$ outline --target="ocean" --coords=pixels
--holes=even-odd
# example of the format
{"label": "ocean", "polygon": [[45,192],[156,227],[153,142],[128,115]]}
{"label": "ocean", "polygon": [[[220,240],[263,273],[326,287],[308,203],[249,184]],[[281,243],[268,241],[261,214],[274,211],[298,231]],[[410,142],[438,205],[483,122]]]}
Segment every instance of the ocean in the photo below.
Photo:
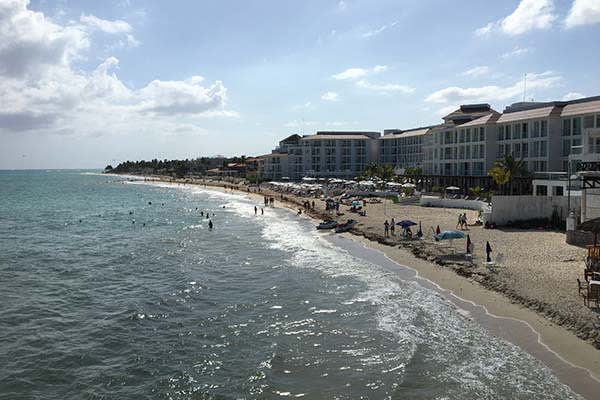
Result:
{"label": "ocean", "polygon": [[[321,399],[569,399],[580,398],[537,359],[484,328],[435,291],[350,252],[325,233],[315,231],[313,223],[283,208],[265,208],[265,215],[253,215],[256,201],[242,195],[192,186],[131,182],[125,178],[80,171],[0,171],[0,399],[269,399],[292,398]],[[208,220],[200,213],[209,214],[215,229],[208,229]]]}

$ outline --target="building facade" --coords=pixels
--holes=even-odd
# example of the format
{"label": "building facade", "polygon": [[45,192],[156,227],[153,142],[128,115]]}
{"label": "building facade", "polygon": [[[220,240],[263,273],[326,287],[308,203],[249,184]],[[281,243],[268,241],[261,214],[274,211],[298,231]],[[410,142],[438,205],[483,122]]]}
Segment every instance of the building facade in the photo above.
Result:
{"label": "building facade", "polygon": [[539,102],[519,102],[508,106],[500,113],[492,109],[489,104],[477,104],[463,105],[444,117],[441,124],[426,127],[402,130],[398,129],[385,130],[383,136],[378,132],[355,132],[325,131],[305,136],[293,135],[281,141],[271,155],[263,156],[262,166],[263,176],[274,179],[288,177],[292,180],[298,180],[306,176],[352,178],[359,174],[371,163],[392,164],[398,171],[409,167],[422,169],[424,175],[485,177],[496,161],[509,154],[523,160],[528,171],[535,174],[574,171],[576,163],[587,157],[600,159],[600,96],[569,101]]}

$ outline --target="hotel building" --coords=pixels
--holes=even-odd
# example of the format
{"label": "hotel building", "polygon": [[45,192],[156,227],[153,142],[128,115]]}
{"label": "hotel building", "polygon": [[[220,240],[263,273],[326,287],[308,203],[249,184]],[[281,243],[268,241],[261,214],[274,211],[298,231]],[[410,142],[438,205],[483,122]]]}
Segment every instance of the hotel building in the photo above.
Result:
{"label": "hotel building", "polygon": [[466,176],[479,177],[486,176],[497,160],[509,154],[524,161],[529,172],[538,174],[574,171],[574,164],[586,157],[600,162],[600,96],[567,101],[541,102],[519,102],[508,106],[500,113],[492,109],[489,104],[463,105],[453,112],[443,117],[443,124],[406,130],[395,129],[385,130],[382,137],[379,132],[351,132],[327,131],[301,137],[293,135],[283,140],[270,155],[263,156],[262,176],[269,179],[280,179],[287,176],[292,180],[298,180],[305,176],[351,178],[361,173],[369,163],[391,164],[399,170],[409,167],[422,168],[424,175],[445,176]]}

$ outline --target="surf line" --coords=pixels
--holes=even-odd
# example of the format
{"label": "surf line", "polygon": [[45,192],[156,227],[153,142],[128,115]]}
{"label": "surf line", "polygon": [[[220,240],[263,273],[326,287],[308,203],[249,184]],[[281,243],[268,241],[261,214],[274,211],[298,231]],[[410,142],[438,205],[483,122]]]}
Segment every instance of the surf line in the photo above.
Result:
{"label": "surf line", "polygon": [[[544,342],[540,333],[527,321],[512,317],[507,316],[497,315],[489,311],[486,306],[467,299],[462,298],[453,291],[449,289],[444,288],[437,283],[420,275],[419,271],[409,266],[402,264],[391,258],[382,250],[370,247],[361,241],[344,235],[343,237],[357,244],[367,251],[372,251],[379,254],[392,263],[402,268],[405,268],[415,273],[414,280],[426,282],[437,288],[439,292],[444,293],[460,301],[471,305],[475,308],[481,309],[489,317],[501,320],[508,320],[525,325],[537,338],[537,343],[541,346],[548,352],[556,357],[557,359],[573,368],[585,371],[591,379],[600,384],[600,378],[596,377],[589,369],[573,363],[563,357]],[[456,303],[452,303],[458,307]]]}

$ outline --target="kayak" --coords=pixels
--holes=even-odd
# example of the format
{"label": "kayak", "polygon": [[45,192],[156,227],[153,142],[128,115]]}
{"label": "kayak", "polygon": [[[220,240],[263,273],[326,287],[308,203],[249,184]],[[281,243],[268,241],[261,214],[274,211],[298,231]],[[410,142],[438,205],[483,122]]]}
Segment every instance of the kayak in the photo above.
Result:
{"label": "kayak", "polygon": [[346,222],[346,223],[338,225],[335,229],[336,234],[337,233],[340,233],[349,231],[352,227],[358,223],[357,221],[351,219]]}
{"label": "kayak", "polygon": [[326,220],[322,222],[317,226],[317,229],[331,229],[335,228],[338,224],[338,222],[333,220]]}

